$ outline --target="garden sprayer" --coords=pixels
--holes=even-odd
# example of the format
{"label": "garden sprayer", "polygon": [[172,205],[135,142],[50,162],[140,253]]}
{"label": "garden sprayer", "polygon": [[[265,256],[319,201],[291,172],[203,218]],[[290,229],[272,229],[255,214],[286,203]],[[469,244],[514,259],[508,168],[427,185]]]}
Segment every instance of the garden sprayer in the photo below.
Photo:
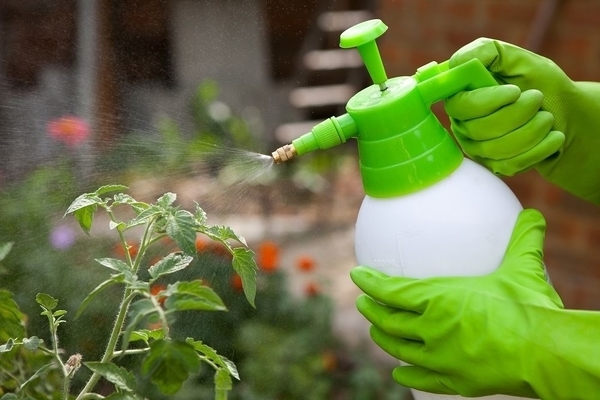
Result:
{"label": "garden sprayer", "polygon": [[[432,62],[418,69],[413,76],[387,78],[375,40],[388,29],[382,21],[375,19],[360,23],[342,33],[339,44],[343,48],[357,48],[374,83],[358,93],[348,101],[345,114],[327,119],[308,132],[272,153],[275,163],[281,163],[314,150],[332,148],[352,138],[357,139],[361,174],[365,195],[356,223],[355,248],[357,263],[380,270],[388,274],[419,278],[439,276],[471,276],[489,274],[500,265],[518,215],[522,209],[520,202],[502,180],[480,165],[464,157],[462,152],[431,110],[432,105],[461,91],[496,85],[496,81],[479,60],[474,59],[450,69],[447,61],[440,63]],[[455,398],[459,397],[412,391],[416,400]],[[498,395],[488,399],[508,399],[513,397]]]}

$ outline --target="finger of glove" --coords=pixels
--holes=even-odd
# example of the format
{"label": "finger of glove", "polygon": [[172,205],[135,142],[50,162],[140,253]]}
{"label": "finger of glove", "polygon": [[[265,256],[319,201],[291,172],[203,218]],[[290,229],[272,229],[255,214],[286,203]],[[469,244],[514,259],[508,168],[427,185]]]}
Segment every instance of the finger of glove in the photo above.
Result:
{"label": "finger of glove", "polygon": [[[353,282],[366,294],[376,301],[385,305],[418,313],[422,313],[427,308],[428,300],[427,292],[425,288],[421,288],[418,280],[411,278],[392,276],[387,275],[370,267],[358,266],[351,270],[350,275]],[[414,287],[415,283],[417,287]]]}
{"label": "finger of glove", "polygon": [[[542,72],[542,68],[547,63],[545,58],[517,46],[504,42],[487,38],[479,38],[463,47],[453,54],[449,61],[450,68],[464,63],[474,58],[479,59],[482,63],[494,76],[501,83],[513,83],[517,84],[524,78],[531,77],[532,74],[538,74]],[[531,87],[524,87],[519,85],[523,90]]]}
{"label": "finger of glove", "polygon": [[[452,129],[454,133],[476,141],[484,141],[499,138],[522,127],[532,120],[538,112],[542,104],[543,96],[541,92],[537,90],[529,90],[524,92],[513,102],[504,106],[493,113],[479,118],[468,120],[452,119]],[[551,129],[548,128],[544,135]]]}
{"label": "finger of glove", "polygon": [[383,350],[395,358],[410,364],[427,367],[428,362],[429,362],[434,358],[430,356],[428,360],[426,354],[423,350],[425,344],[421,341],[410,340],[388,334],[382,330],[375,326],[371,326],[370,331],[370,335],[373,341]]}
{"label": "finger of glove", "polygon": [[375,301],[366,295],[363,294],[358,297],[356,301],[357,308],[364,317],[375,326],[387,333],[394,336],[412,340],[423,340],[419,335],[420,330],[417,318],[419,314],[404,310],[385,306]]}
{"label": "finger of glove", "polygon": [[558,152],[562,147],[565,140],[565,136],[562,132],[556,131],[550,131],[542,141],[532,148],[514,157],[502,160],[487,159],[482,157],[472,156],[476,161],[484,165],[498,175],[508,176],[512,176],[519,173],[524,172],[532,168],[537,164]]}
{"label": "finger of glove", "polygon": [[[527,123],[513,131],[495,139],[479,141],[466,138],[461,135],[456,135],[458,141],[465,152],[470,156],[482,158],[490,160],[502,160],[511,159],[529,151],[541,143],[551,130],[554,122],[554,117],[549,112],[543,111],[537,111],[534,115]],[[553,153],[556,149],[552,148],[547,150]]]}
{"label": "finger of glove", "polygon": [[521,95],[521,91],[516,85],[501,85],[497,86],[480,88],[469,91],[460,92],[450,97],[444,101],[444,106],[446,114],[450,117],[459,120],[467,120],[484,117],[491,114],[505,106],[517,101]]}
{"label": "finger of glove", "polygon": [[431,393],[453,395],[459,394],[446,383],[447,379],[445,376],[429,369],[408,365],[395,368],[392,374],[394,380],[401,385],[407,387],[426,392]]}

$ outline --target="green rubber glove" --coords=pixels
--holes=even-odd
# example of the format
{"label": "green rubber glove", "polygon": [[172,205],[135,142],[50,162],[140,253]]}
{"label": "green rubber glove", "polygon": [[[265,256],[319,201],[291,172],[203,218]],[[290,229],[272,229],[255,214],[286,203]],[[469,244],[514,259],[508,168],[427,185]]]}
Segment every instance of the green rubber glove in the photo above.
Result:
{"label": "green rubber glove", "polygon": [[593,203],[600,204],[600,157],[596,156],[600,148],[600,83],[574,82],[551,60],[516,46],[496,40],[481,38],[458,50],[449,61],[450,68],[477,57],[501,85],[460,93],[446,100],[445,109],[450,118],[452,130],[465,153],[498,174],[508,176],[534,168],[549,181],[574,194]]}
{"label": "green rubber glove", "polygon": [[421,391],[470,397],[501,394],[550,400],[555,399],[565,400],[590,399],[600,397],[600,312],[565,310],[559,297],[546,279],[542,258],[545,223],[541,213],[528,209],[520,213],[502,264],[493,274],[477,277],[447,277],[420,279],[389,276],[370,268],[359,266],[351,271],[352,280],[365,293],[357,298],[357,308],[373,325],[370,332],[375,343],[392,356],[409,364],[394,369],[393,376],[398,383]]}

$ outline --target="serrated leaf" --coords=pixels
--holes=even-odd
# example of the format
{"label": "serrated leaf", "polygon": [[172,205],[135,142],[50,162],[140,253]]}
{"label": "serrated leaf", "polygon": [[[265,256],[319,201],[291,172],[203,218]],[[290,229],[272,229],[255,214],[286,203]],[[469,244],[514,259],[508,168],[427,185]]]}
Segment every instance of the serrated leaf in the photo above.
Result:
{"label": "serrated leaf", "polygon": [[103,266],[118,272],[118,273],[124,277],[124,282],[128,283],[132,283],[136,281],[136,277],[131,269],[128,264],[121,260],[112,258],[103,258],[99,259],[94,260]]}
{"label": "serrated leaf", "polygon": [[38,378],[42,377],[46,372],[54,367],[53,364],[46,364],[40,368],[26,381],[19,387],[19,391],[24,391],[27,386],[28,386],[34,381]]}
{"label": "serrated leaf", "polygon": [[145,223],[151,218],[155,216],[163,213],[163,210],[153,205],[142,211],[133,219],[128,223],[128,227],[130,227]]}
{"label": "serrated leaf", "polygon": [[247,300],[255,308],[256,286],[256,278],[258,267],[254,258],[254,252],[249,249],[243,247],[233,248],[233,256],[232,265],[237,274],[241,277],[243,289]]}
{"label": "serrated leaf", "polygon": [[11,338],[17,338],[25,336],[24,317],[15,301],[14,300],[13,295],[9,290],[0,289],[0,320],[2,321],[0,324],[0,341],[4,342]]}
{"label": "serrated leaf", "polygon": [[127,370],[112,363],[94,362],[86,362],[83,364],[91,370],[91,371],[99,374],[114,385],[118,389],[130,392],[134,391],[136,384],[135,378],[133,374]]}
{"label": "serrated leaf", "polygon": [[189,212],[185,210],[177,210],[168,216],[165,228],[167,235],[173,239],[179,247],[185,254],[193,256],[196,254],[196,249],[195,245],[196,239],[196,223],[193,215]]}
{"label": "serrated leaf", "polygon": [[157,200],[156,204],[160,207],[164,209],[166,209],[174,203],[177,197],[175,193],[168,192],[163,195]]}
{"label": "serrated leaf", "polygon": [[176,393],[187,379],[190,374],[198,372],[200,365],[200,360],[192,346],[184,342],[168,340],[157,340],[150,345],[150,350],[142,363],[141,370],[143,374],[150,377],[151,382],[155,384],[164,394],[168,395]]}
{"label": "serrated leaf", "polygon": [[45,309],[51,311],[57,306],[58,302],[58,300],[47,294],[43,293],[38,293],[36,296],[36,302]]}
{"label": "serrated leaf", "polygon": [[195,218],[197,222],[201,225],[206,225],[207,219],[207,215],[206,213],[200,206],[197,202],[194,202],[195,206]]}
{"label": "serrated leaf", "polygon": [[186,256],[181,253],[171,253],[153,265],[149,268],[149,272],[152,278],[155,280],[161,276],[173,273],[180,270],[186,268],[192,261],[194,257]]}
{"label": "serrated leaf", "polygon": [[227,310],[222,300],[210,287],[202,285],[200,280],[188,282],[181,281],[168,286],[165,295],[168,297],[164,304],[167,310],[172,311],[197,310],[210,311],[223,311]]}
{"label": "serrated leaf", "polygon": [[0,261],[4,260],[6,257],[10,252],[11,251],[14,244],[14,242],[8,242],[0,245]]}
{"label": "serrated leaf", "polygon": [[29,350],[35,350],[44,342],[36,336],[32,336],[32,337],[23,339],[23,346]]}
{"label": "serrated leaf", "polygon": [[116,184],[112,184],[110,185],[106,185],[102,186],[93,193],[97,196],[101,196],[104,194],[112,192],[121,191],[125,191],[129,188],[127,186]]}
{"label": "serrated leaf", "polygon": [[80,316],[87,307],[98,294],[108,287],[116,283],[115,279],[111,278],[102,282],[91,291],[82,302],[79,307],[76,313],[75,318],[76,319]]}
{"label": "serrated leaf", "polygon": [[188,337],[186,339],[186,343],[190,344],[196,351],[209,360],[214,364],[228,371],[230,375],[239,380],[239,374],[237,368],[234,363],[225,357],[219,354],[211,347],[205,344],[201,341]]}
{"label": "serrated leaf", "polygon": [[86,193],[77,197],[70,205],[66,210],[65,215],[72,213],[78,210],[102,204],[104,204],[103,200],[97,195],[93,193]]}
{"label": "serrated leaf", "polygon": [[152,330],[145,329],[132,331],[130,337],[130,342],[137,341],[141,340],[149,344],[150,339],[157,340],[165,338],[165,334],[164,329],[160,328]]}
{"label": "serrated leaf", "polygon": [[136,325],[140,322],[145,318],[157,312],[154,305],[150,299],[142,299],[133,303],[130,307],[128,315],[128,323],[126,328],[123,334],[122,343],[122,350],[126,350],[128,347],[130,341],[130,337]]}
{"label": "serrated leaf", "polygon": [[246,246],[247,244],[245,238],[236,234],[230,227],[226,226],[212,226],[208,230],[214,239],[224,242],[226,242],[230,240],[234,240]]}

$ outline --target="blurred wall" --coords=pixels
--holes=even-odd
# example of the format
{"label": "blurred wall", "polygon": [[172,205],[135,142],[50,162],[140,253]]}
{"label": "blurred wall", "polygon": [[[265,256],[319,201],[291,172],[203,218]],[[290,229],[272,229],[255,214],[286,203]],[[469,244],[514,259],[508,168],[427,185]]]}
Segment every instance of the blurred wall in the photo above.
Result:
{"label": "blurred wall", "polygon": [[[572,79],[600,81],[600,2],[596,0],[486,0],[380,0],[378,15],[390,28],[378,42],[390,76],[410,75],[420,66],[432,61],[445,61],[460,47],[481,36],[499,39],[532,49],[556,62]],[[544,213],[548,223],[545,260],[553,282],[568,308],[600,309],[600,207],[584,202],[546,182],[534,171],[522,175],[506,179],[525,207],[537,208]],[[447,118],[441,112],[441,107],[437,106],[436,111],[444,124],[448,127]],[[543,22],[544,16],[550,16],[547,26]],[[554,3],[556,9],[551,13]]]}

